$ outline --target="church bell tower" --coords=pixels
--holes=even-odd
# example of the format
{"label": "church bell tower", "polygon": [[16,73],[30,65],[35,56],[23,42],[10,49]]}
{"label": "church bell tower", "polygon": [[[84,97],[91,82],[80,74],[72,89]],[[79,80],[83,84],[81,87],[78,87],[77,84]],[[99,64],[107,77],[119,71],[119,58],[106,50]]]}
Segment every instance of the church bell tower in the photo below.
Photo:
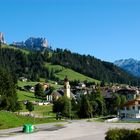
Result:
{"label": "church bell tower", "polygon": [[69,81],[67,77],[67,75],[64,80],[64,96],[68,97],[69,99],[70,97],[70,92],[71,94]]}

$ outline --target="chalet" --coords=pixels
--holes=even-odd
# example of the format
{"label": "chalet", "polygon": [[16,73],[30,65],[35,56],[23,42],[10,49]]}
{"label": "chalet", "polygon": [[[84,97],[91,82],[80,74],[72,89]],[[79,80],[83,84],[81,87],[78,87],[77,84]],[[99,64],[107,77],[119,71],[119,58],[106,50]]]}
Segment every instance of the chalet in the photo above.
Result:
{"label": "chalet", "polygon": [[87,86],[83,83],[78,83],[78,86],[81,88],[85,88]]}
{"label": "chalet", "polygon": [[126,96],[127,101],[128,100],[132,100],[136,99],[136,98],[138,94],[138,92],[137,91],[133,89],[124,88],[119,90],[115,93],[119,93],[118,94]]}
{"label": "chalet", "polygon": [[19,80],[23,82],[27,82],[28,80],[28,79],[24,77],[20,77]]}
{"label": "chalet", "polygon": [[88,94],[88,91],[86,90],[77,90],[76,93],[76,98],[79,99],[81,98],[81,96]]}
{"label": "chalet", "polygon": [[27,85],[22,88],[26,91],[32,92],[35,92],[35,87],[28,85]]}
{"label": "chalet", "polygon": [[51,86],[47,83],[40,83],[41,86],[42,84],[42,86],[44,90],[44,91]]}
{"label": "chalet", "polygon": [[131,100],[124,104],[119,112],[118,112],[120,117],[123,118],[136,118],[134,119],[140,118],[140,97],[134,100]]}

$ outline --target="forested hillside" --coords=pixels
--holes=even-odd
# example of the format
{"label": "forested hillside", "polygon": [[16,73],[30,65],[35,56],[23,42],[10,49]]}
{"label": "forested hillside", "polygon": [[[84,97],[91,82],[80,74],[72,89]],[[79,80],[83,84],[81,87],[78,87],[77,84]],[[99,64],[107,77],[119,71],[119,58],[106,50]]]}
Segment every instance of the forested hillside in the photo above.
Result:
{"label": "forested hillside", "polygon": [[1,48],[0,51],[0,67],[4,67],[11,70],[10,71],[18,77],[24,76],[33,81],[39,81],[39,78],[42,77],[46,79],[57,80],[59,80],[59,78],[55,73],[54,69],[50,69],[46,67],[46,63],[48,63],[54,65],[60,65],[66,68],[68,68],[92,78],[102,81],[108,82],[119,83],[130,83],[134,85],[137,85],[140,80],[137,78],[130,75],[124,71],[113,64],[111,63],[102,61],[93,57],[94,56],[86,55],[81,55],[76,53],[72,53],[72,52],[67,50],[57,49],[53,51],[50,52],[46,50],[45,52],[41,52],[37,51],[26,53],[23,51],[17,49],[9,48]]}
{"label": "forested hillside", "polygon": [[53,54],[52,56],[51,63],[54,64],[58,64],[67,67],[76,71],[83,74],[96,79],[99,80],[107,82],[122,83],[130,83],[136,85],[140,79],[133,76],[129,74],[120,68],[116,66],[112,63],[107,62],[103,61],[100,60],[92,56],[88,55],[81,55],[77,53],[72,53],[72,52],[68,50],[56,49]]}

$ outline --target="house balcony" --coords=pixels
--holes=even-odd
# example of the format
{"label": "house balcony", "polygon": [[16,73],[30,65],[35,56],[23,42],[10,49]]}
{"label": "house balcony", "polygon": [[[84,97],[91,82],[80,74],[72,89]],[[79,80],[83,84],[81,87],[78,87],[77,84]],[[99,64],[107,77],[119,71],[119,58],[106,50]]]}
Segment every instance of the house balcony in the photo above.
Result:
{"label": "house balcony", "polygon": [[120,112],[119,110],[120,114],[140,114],[140,110],[120,110]]}

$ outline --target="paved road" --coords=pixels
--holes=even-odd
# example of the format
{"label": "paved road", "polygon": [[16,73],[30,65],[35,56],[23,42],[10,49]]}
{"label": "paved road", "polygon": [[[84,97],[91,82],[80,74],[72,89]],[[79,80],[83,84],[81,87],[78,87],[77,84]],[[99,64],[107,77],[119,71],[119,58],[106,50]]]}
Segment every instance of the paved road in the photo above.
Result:
{"label": "paved road", "polygon": [[3,137],[0,139],[7,140],[94,140],[92,139],[99,140],[104,140],[105,134],[106,131],[110,128],[117,128],[115,127],[124,128],[128,128],[132,129],[136,128],[140,128],[140,124],[136,124],[116,123],[106,123],[92,122],[88,122],[85,120],[82,120],[78,121],[73,121],[70,123],[65,124],[65,127],[57,130],[56,129],[52,129],[50,128],[54,128],[54,124],[50,124],[40,125],[36,126],[40,129],[42,129],[43,130],[35,133],[29,134],[24,134],[20,133],[13,136],[7,137]]}

